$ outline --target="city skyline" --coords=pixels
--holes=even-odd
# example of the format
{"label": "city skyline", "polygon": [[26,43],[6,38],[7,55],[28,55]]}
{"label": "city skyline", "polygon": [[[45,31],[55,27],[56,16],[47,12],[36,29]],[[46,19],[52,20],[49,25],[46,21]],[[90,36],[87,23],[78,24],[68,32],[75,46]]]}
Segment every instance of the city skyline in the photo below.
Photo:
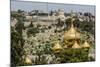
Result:
{"label": "city skyline", "polygon": [[95,14],[95,6],[93,5],[80,5],[76,4],[78,5],[74,4],[62,4],[58,3],[60,4],[53,3],[39,2],[35,2],[27,1],[29,2],[25,1],[11,1],[11,11],[16,11],[20,9],[25,11],[28,12],[32,11],[33,10],[38,10],[46,12],[53,10],[57,10],[60,9],[65,10],[63,11],[67,13],[71,12],[72,9],[74,12],[84,12],[82,13],[86,12],[89,12],[93,14],[94,16]]}

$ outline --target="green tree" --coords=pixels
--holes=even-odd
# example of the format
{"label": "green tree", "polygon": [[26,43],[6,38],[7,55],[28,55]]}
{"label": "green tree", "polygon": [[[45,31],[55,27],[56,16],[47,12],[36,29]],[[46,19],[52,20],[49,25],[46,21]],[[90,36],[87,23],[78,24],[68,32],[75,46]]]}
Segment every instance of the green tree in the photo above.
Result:
{"label": "green tree", "polygon": [[24,45],[24,41],[22,35],[22,31],[24,27],[23,22],[23,17],[17,17],[18,22],[17,23],[15,28],[15,32],[12,28],[11,31],[11,64],[12,62],[11,66],[17,66],[15,65],[19,66],[17,65],[23,65],[23,61],[22,57],[24,54],[23,47]]}

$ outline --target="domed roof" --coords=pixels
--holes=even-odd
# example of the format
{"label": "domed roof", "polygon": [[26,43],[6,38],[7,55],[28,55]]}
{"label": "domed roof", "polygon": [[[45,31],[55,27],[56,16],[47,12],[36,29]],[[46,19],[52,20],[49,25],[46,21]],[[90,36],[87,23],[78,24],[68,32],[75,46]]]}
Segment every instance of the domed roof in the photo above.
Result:
{"label": "domed roof", "polygon": [[76,31],[76,30],[73,25],[72,23],[70,30],[69,28],[69,30],[65,32],[64,37],[65,40],[72,39],[80,39],[80,33]]}
{"label": "domed roof", "polygon": [[30,64],[32,64],[32,60],[28,57],[25,58],[25,63]]}
{"label": "domed roof", "polygon": [[90,46],[90,45],[86,40],[82,46],[84,48],[89,48]]}
{"label": "domed roof", "polygon": [[64,48],[68,48],[67,44],[66,46],[65,44]]}
{"label": "domed roof", "polygon": [[81,48],[81,46],[75,41],[74,45],[71,47],[76,49],[78,48]]}
{"label": "domed roof", "polygon": [[60,44],[58,43],[60,42],[56,42],[53,48],[51,49],[55,51],[56,50],[61,50],[62,48]]}

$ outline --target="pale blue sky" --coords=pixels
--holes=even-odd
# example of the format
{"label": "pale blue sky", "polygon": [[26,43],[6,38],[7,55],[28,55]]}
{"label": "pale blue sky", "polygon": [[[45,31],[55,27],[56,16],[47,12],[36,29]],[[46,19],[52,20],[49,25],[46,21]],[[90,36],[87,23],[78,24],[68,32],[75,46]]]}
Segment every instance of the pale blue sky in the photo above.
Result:
{"label": "pale blue sky", "polygon": [[40,10],[46,11],[55,10],[62,9],[66,12],[70,12],[72,10],[76,12],[89,12],[93,14],[94,16],[95,12],[95,6],[91,5],[78,5],[68,4],[64,4],[50,3],[36,2],[30,2],[26,1],[28,2],[24,1],[11,1],[11,10],[15,11],[19,9],[27,11],[31,11],[35,9]]}

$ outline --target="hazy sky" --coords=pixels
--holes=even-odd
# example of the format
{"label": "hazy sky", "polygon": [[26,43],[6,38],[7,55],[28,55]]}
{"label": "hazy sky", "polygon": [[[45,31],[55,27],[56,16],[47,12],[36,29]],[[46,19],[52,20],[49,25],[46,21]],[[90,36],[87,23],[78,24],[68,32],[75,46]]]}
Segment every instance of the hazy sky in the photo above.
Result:
{"label": "hazy sky", "polygon": [[70,12],[72,10],[76,12],[89,12],[93,14],[95,14],[95,6],[91,5],[78,5],[68,4],[64,4],[50,3],[36,2],[30,2],[26,1],[28,2],[24,1],[11,1],[11,10],[15,11],[19,9],[27,11],[31,11],[35,9],[40,10],[46,11],[55,10],[61,9],[65,11],[66,12]]}

